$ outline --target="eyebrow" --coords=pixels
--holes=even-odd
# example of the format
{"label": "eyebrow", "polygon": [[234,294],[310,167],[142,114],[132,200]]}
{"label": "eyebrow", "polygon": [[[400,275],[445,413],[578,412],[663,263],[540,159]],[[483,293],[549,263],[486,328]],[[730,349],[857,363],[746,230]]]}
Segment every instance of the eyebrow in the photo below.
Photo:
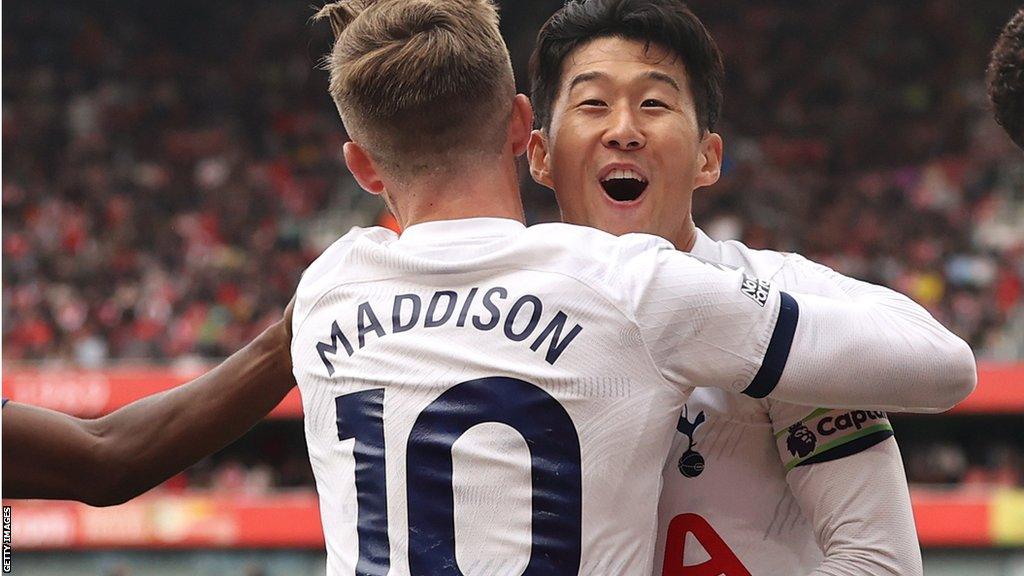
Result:
{"label": "eyebrow", "polygon": [[593,71],[581,73],[573,77],[568,87],[566,92],[570,94],[574,88],[583,83],[599,79],[607,79],[608,75],[602,72]]}
{"label": "eyebrow", "polygon": [[[609,75],[603,72],[595,71],[581,73],[573,77],[567,89],[567,93],[571,92],[576,86],[590,81],[602,79],[608,79]],[[677,81],[671,76],[662,72],[653,70],[643,73],[640,77],[665,83],[672,87],[676,91],[680,93],[681,89]]]}
{"label": "eyebrow", "polygon": [[670,85],[677,92],[682,91],[677,81],[669,75],[658,71],[648,71],[642,76],[649,79],[666,83]]}

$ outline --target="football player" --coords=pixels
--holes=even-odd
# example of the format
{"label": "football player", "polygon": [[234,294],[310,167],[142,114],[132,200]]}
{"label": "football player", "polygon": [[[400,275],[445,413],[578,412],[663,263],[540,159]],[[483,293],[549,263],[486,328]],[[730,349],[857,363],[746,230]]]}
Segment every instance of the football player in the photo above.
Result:
{"label": "football player", "polygon": [[[676,248],[709,261],[735,267],[789,289],[861,305],[892,296],[886,290],[847,278],[794,254],[751,249],[738,242],[716,242],[694,225],[690,204],[695,190],[715,184],[719,177],[724,144],[715,130],[721,108],[723,69],[721,54],[700,20],[679,0],[579,0],[566,3],[541,30],[532,60],[532,98],[538,122],[529,150],[534,180],[554,189],[565,221],[597,227],[613,233],[646,232],[671,240]],[[690,397],[678,422],[675,443],[664,472],[655,573],[666,576],[709,574],[736,576],[755,574],[920,574],[921,559],[901,457],[884,411],[820,407],[739,395],[724,389],[697,388]],[[943,352],[920,346],[915,353],[934,358]],[[823,344],[843,337],[842,332],[820,335]]]}

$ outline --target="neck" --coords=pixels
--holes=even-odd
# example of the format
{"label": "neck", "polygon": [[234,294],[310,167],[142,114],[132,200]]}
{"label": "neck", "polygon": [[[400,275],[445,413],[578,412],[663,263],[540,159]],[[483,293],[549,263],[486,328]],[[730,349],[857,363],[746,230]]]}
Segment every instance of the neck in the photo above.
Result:
{"label": "neck", "polygon": [[677,250],[688,252],[692,250],[695,244],[697,235],[696,232],[696,227],[692,218],[692,214],[688,212],[684,224],[677,233],[674,238],[670,239]]}
{"label": "neck", "polygon": [[507,218],[525,222],[515,162],[510,158],[496,158],[490,166],[481,165],[417,177],[414,181],[393,186],[383,193],[386,202],[403,229],[415,224],[433,221],[485,217]]}

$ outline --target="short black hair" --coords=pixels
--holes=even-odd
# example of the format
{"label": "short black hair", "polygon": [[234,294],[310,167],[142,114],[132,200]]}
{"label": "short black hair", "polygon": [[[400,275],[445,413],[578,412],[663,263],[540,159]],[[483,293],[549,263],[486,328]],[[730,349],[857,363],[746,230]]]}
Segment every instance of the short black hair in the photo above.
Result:
{"label": "short black hair", "polygon": [[994,109],[996,122],[1003,126],[1013,141],[1024,149],[1024,7],[1017,12],[1004,29],[992,52],[987,72],[988,94]]}
{"label": "short black hair", "polygon": [[698,127],[701,131],[714,129],[721,112],[724,69],[721,52],[703,24],[681,0],[570,0],[551,17],[540,30],[530,62],[531,98],[538,127],[547,130],[550,126],[552,111],[562,78],[564,59],[577,48],[597,38],[617,37],[656,45],[669,50],[682,59],[686,70],[697,114]]}

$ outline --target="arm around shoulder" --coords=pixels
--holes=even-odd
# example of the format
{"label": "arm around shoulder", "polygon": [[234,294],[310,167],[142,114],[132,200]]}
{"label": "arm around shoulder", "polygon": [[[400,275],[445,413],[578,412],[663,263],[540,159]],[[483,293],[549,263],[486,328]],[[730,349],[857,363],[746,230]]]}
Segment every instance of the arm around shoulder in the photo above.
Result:
{"label": "arm around shoulder", "polygon": [[98,507],[119,504],[142,493],[238,438],[273,409],[295,385],[289,352],[291,304],[284,318],[265,330],[255,340],[203,376],[181,386],[139,400],[97,420],[84,420],[54,411],[11,403],[4,410],[3,485],[5,496],[19,498],[75,499]]}
{"label": "arm around shoulder", "polygon": [[803,273],[819,274],[835,287],[842,297],[836,298],[793,294],[800,303],[800,325],[797,335],[802,352],[796,356],[787,376],[804,377],[816,371],[828,371],[837,375],[861,373],[864,394],[863,401],[841,404],[845,406],[866,407],[876,406],[885,410],[932,412],[948,410],[969,395],[977,384],[976,360],[968,344],[943,326],[922,307],[906,296],[896,291],[843,276],[825,267],[801,259],[797,268]]}
{"label": "arm around shoulder", "polygon": [[242,435],[273,409],[295,385],[289,350],[290,318],[285,318],[268,328],[244,348],[236,352],[208,373],[179,387],[139,400],[91,423],[99,440],[97,447],[104,477],[101,502],[94,505],[111,505],[121,503],[148,490],[203,458],[221,449]]}

